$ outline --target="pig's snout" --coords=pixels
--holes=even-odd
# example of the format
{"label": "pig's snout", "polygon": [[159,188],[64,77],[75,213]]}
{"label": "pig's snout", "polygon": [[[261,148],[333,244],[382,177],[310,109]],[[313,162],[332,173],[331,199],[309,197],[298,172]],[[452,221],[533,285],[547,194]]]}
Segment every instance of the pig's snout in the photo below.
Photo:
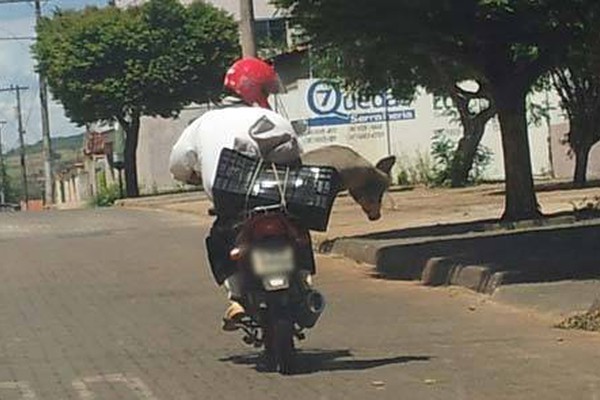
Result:
{"label": "pig's snout", "polygon": [[376,221],[380,219],[381,217],[380,204],[366,204],[368,205],[363,205],[362,208],[365,213],[370,221]]}
{"label": "pig's snout", "polygon": [[378,215],[369,215],[368,217],[370,221],[376,221],[380,219],[381,218],[381,214],[376,214]]}

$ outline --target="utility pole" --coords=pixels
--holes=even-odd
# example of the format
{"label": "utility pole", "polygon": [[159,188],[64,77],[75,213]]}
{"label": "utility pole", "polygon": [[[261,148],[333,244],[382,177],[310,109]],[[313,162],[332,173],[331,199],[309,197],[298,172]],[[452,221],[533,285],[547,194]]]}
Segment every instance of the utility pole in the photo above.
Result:
{"label": "utility pole", "polygon": [[253,0],[240,0],[240,33],[242,49],[242,53],[244,57],[256,57],[257,53],[256,48],[254,28],[254,15]]}
{"label": "utility pole", "polygon": [[[54,192],[52,160],[52,150],[50,132],[48,106],[48,92],[46,78],[40,71],[39,76],[39,87],[41,110],[42,137],[44,164],[44,190],[45,204],[49,205],[54,203]],[[38,26],[42,17],[40,0],[34,0],[35,7],[36,23]]]}
{"label": "utility pole", "polygon": [[22,120],[21,101],[20,93],[24,90],[28,90],[28,87],[20,86],[15,86],[11,85],[9,88],[1,89],[0,88],[0,92],[16,92],[17,108],[18,131],[19,135],[20,151],[20,161],[22,177],[22,187],[23,197],[25,204],[25,208],[26,210],[29,199],[27,181],[26,158],[24,136],[24,132]]}
{"label": "utility pole", "polygon": [[[41,106],[42,136],[42,141],[44,162],[45,200],[44,198],[46,204],[52,204],[54,200],[54,189],[52,167],[52,157],[48,106],[48,94],[46,78],[40,72],[39,77],[40,100]],[[34,3],[35,9],[36,23],[38,25],[42,16],[41,9],[41,0],[0,0],[0,5],[4,4],[19,3]]]}
{"label": "utility pole", "polygon": [[0,186],[0,205],[6,203],[6,171],[5,167],[3,151],[2,142],[2,128],[8,121],[0,121]]}

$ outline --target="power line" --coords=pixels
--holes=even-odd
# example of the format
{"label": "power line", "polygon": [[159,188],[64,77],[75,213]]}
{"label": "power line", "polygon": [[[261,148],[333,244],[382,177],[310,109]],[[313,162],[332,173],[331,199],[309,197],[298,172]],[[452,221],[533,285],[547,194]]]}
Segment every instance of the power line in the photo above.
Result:
{"label": "power line", "polygon": [[36,0],[0,0],[0,4],[5,4],[22,3],[32,3]]}
{"label": "power line", "polygon": [[30,102],[29,108],[27,110],[25,120],[25,124],[26,131],[29,126],[29,124],[31,117],[33,113],[33,109],[35,105],[35,99],[39,94],[39,87],[38,87],[35,94],[34,94],[29,98]]}
{"label": "power line", "polygon": [[[35,40],[36,38],[35,36],[31,36],[27,34],[22,34],[20,35],[15,33],[10,30],[4,28],[4,27],[0,26],[0,31],[5,33],[5,35],[0,37],[0,40],[5,41],[22,41],[29,40],[31,37],[31,40]],[[27,45],[23,44],[21,45],[25,46]]]}
{"label": "power line", "polygon": [[0,37],[0,41],[35,41],[36,39],[36,37],[30,36],[13,36],[11,37]]}

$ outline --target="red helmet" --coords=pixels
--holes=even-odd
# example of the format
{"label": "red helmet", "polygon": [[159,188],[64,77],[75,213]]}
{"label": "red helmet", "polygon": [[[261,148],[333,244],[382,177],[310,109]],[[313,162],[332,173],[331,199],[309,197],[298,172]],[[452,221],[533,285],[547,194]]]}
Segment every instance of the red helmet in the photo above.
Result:
{"label": "red helmet", "polygon": [[257,58],[246,57],[237,61],[230,67],[225,76],[224,87],[240,96],[241,99],[248,104],[257,104],[261,107],[266,108],[270,108],[267,97],[271,94],[276,94],[281,92],[281,86],[279,78],[273,66]]}

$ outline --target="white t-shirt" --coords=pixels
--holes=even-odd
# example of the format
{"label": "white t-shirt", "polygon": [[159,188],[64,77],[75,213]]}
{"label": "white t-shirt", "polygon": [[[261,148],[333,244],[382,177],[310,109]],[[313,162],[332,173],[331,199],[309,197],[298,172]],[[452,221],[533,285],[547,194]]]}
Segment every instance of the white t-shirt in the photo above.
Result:
{"label": "white t-shirt", "polygon": [[212,186],[215,176],[221,150],[225,148],[232,149],[253,157],[262,157],[268,161],[284,164],[293,162],[299,159],[301,151],[296,134],[290,122],[273,111],[256,107],[237,106],[209,111],[193,122],[185,129],[173,148],[170,157],[170,171],[176,180],[190,184],[198,184],[200,175],[206,194],[212,199]]}

